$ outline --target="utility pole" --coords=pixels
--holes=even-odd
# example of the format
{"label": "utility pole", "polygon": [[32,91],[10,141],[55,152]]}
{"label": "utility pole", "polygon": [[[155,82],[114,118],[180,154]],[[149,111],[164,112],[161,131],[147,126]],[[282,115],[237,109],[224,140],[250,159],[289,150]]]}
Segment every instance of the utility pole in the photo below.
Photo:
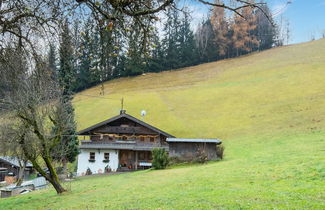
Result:
{"label": "utility pole", "polygon": [[121,110],[124,110],[124,98],[122,96],[121,101]]}

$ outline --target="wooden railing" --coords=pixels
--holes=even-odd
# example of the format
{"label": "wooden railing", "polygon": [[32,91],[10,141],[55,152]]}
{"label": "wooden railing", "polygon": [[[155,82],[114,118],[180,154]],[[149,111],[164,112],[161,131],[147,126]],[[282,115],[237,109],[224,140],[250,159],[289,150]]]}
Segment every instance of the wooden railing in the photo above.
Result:
{"label": "wooden railing", "polygon": [[158,146],[162,144],[158,142],[141,142],[134,140],[102,140],[95,141],[87,140],[80,140],[81,144],[135,144],[141,146],[145,146],[156,145]]}
{"label": "wooden railing", "polygon": [[86,141],[81,141],[81,148],[95,148],[93,147],[100,148],[106,148],[110,147],[118,149],[128,149],[145,148],[150,149],[148,148],[163,147],[168,147],[168,145],[163,145],[160,143],[148,143],[133,141],[111,140],[113,141],[98,141],[84,140]]}

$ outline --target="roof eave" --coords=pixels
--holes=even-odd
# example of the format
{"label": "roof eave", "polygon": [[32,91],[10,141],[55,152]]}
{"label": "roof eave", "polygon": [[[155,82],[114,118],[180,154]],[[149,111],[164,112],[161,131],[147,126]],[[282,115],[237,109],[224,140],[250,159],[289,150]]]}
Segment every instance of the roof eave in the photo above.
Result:
{"label": "roof eave", "polygon": [[132,116],[125,113],[118,115],[109,119],[96,124],[92,126],[82,130],[78,132],[77,131],[77,135],[86,135],[90,133],[88,132],[94,129],[104,125],[120,118],[125,117],[133,121],[135,121],[140,124],[153,130],[160,134],[165,136],[169,138],[175,138],[175,136],[173,136],[153,126],[138,119]]}

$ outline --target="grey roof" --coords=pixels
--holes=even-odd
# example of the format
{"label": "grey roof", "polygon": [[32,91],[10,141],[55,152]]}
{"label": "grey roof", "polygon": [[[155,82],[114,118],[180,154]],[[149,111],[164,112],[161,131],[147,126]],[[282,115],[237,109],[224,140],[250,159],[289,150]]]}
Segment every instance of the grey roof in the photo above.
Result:
{"label": "grey roof", "polygon": [[[0,162],[1,160],[6,162],[17,167],[19,167],[19,162],[18,158],[9,156],[0,156]],[[27,162],[26,167],[32,167],[33,165],[29,162]]]}
{"label": "grey roof", "polygon": [[183,142],[198,143],[212,143],[221,144],[222,142],[221,140],[217,139],[191,139],[175,138],[167,138],[166,142]]}
{"label": "grey roof", "polygon": [[82,130],[77,133],[79,135],[87,135],[88,133],[89,132],[94,129],[107,124],[114,121],[119,119],[122,118],[126,118],[137,123],[154,131],[167,137],[175,137],[159,129],[144,122],[128,114],[124,113],[121,114],[104,121],[87,128]]}

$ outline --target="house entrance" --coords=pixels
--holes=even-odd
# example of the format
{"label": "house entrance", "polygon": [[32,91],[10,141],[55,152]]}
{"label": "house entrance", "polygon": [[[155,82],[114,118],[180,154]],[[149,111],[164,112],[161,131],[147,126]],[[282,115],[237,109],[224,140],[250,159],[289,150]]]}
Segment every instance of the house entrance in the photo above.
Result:
{"label": "house entrance", "polygon": [[138,151],[124,150],[120,150],[119,153],[119,169],[120,171],[124,171],[133,170],[150,168],[151,167],[152,157],[151,151]]}
{"label": "house entrance", "polygon": [[125,150],[120,150],[119,153],[119,165],[121,169],[127,169],[131,170],[135,168],[135,151]]}

